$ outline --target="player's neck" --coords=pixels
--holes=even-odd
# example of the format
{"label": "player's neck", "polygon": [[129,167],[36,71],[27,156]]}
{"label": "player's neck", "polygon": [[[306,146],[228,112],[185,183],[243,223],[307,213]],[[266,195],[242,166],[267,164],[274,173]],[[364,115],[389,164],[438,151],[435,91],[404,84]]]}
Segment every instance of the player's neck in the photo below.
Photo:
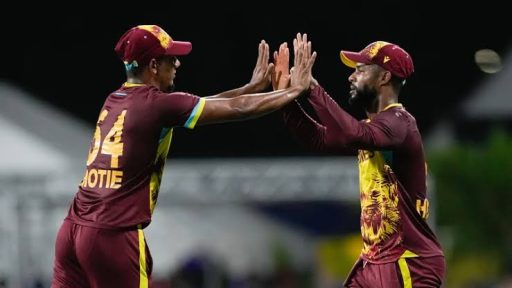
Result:
{"label": "player's neck", "polygon": [[132,84],[146,84],[143,80],[137,77],[127,77],[127,78],[126,82]]}
{"label": "player's neck", "polygon": [[370,119],[377,114],[385,110],[390,105],[398,103],[397,98],[396,96],[387,96],[379,95],[373,103],[368,107],[367,107],[365,111],[368,118]]}
{"label": "player's neck", "polygon": [[377,112],[377,113],[382,111],[384,110],[390,105],[398,103],[398,95],[391,89],[384,89],[379,94],[377,98],[378,99],[378,103],[376,108]]}
{"label": "player's neck", "polygon": [[136,75],[132,74],[128,74],[126,83],[139,84],[153,85],[154,80],[151,74],[147,68],[146,68]]}
{"label": "player's neck", "polygon": [[379,102],[378,112],[380,112],[384,110],[390,105],[398,103],[396,98],[386,98]]}

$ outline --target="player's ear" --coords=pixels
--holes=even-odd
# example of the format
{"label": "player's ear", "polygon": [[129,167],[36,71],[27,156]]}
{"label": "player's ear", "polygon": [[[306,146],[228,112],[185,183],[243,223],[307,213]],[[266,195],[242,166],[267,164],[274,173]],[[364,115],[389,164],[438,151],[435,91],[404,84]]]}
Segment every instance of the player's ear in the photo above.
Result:
{"label": "player's ear", "polygon": [[391,81],[392,77],[392,76],[391,72],[387,71],[388,70],[383,70],[380,76],[380,79],[382,83],[389,83]]}
{"label": "player's ear", "polygon": [[157,67],[158,69],[158,61],[155,59],[151,59],[148,65],[149,65],[149,68],[152,73],[156,75],[158,70]]}

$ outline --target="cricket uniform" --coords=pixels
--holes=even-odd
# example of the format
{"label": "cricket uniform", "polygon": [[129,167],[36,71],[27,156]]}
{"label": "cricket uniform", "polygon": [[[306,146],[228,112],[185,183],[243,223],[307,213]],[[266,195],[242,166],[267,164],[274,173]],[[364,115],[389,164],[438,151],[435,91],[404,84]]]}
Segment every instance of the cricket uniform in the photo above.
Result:
{"label": "cricket uniform", "polygon": [[85,173],[69,209],[68,214],[57,235],[53,287],[148,287],[151,273],[152,261],[142,229],[149,225],[156,205],[163,171],[172,138],[173,128],[180,126],[193,129],[203,109],[205,100],[187,93],[165,93],[152,86],[126,83],[108,96],[101,110],[90,146]]}
{"label": "cricket uniform", "polygon": [[363,245],[361,254],[345,284],[348,287],[439,287],[444,276],[445,264],[442,249],[435,235],[426,222],[428,215],[428,204],[426,184],[426,165],[421,136],[414,117],[398,103],[390,105],[369,119],[358,121],[340,107],[319,85],[311,90],[307,100],[315,113],[314,118],[306,113],[298,101],[293,102],[285,108],[283,117],[289,130],[304,144],[312,150],[344,155],[357,155],[359,166],[360,195],[361,211],[360,223]]}

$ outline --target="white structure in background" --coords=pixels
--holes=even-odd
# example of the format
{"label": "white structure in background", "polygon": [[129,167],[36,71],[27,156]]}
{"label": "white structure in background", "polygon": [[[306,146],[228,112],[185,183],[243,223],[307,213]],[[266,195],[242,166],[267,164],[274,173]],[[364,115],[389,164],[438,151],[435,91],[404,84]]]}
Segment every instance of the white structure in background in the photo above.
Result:
{"label": "white structure in background", "polygon": [[460,121],[503,121],[508,122],[512,121],[512,49],[509,49],[503,60],[503,66],[502,70],[494,74],[481,74],[487,78],[480,86],[473,90],[461,106],[459,111],[449,116],[455,116],[462,117],[462,119],[453,119],[453,117],[447,117],[439,122],[425,140],[426,147],[430,149],[441,149],[453,145],[455,141],[455,120]]}
{"label": "white structure in background", "polygon": [[[237,160],[221,159],[204,161],[198,160],[168,160],[153,223],[145,231],[154,261],[154,276],[167,276],[186,257],[205,249],[224,261],[229,271],[238,277],[247,273],[266,273],[273,265],[270,249],[277,241],[288,248],[295,265],[299,268],[312,263],[314,239],[303,232],[278,223],[240,204],[256,201],[327,199],[347,201],[358,201],[358,184],[355,159],[327,158],[318,159],[300,158],[294,159],[279,159]],[[0,83],[0,129],[2,136],[0,143],[0,231],[0,275],[9,281],[9,287],[29,287],[35,279],[40,279],[46,284],[51,278],[55,236],[83,174],[88,146],[93,129],[27,96],[23,91],[4,83]]]}
{"label": "white structure in background", "polygon": [[508,120],[512,120],[512,52],[509,50],[506,56],[503,60],[503,69],[499,72],[485,76],[488,77],[487,81],[483,82],[481,86],[474,90],[466,102],[462,106],[462,111],[465,117],[471,119]]}
{"label": "white structure in background", "polygon": [[[0,131],[2,135],[0,145],[0,277],[7,279],[9,287],[27,287],[27,282],[38,277],[48,277],[51,267],[50,262],[45,262],[53,249],[52,244],[58,222],[48,220],[47,214],[51,214],[61,210],[53,210],[53,206],[48,204],[46,195],[54,192],[55,188],[50,184],[55,179],[62,179],[71,191],[79,178],[73,173],[83,161],[75,161],[80,157],[86,157],[89,129],[62,112],[53,110],[43,103],[27,97],[26,92],[5,83],[0,83]],[[62,219],[62,211],[57,215]]]}

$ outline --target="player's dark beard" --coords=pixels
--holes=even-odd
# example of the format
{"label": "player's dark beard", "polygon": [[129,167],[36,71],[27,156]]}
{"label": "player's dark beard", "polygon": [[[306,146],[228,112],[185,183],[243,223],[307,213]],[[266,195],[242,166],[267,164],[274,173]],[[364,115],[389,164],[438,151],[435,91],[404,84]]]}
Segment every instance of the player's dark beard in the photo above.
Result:
{"label": "player's dark beard", "polygon": [[360,108],[367,110],[372,106],[374,102],[377,97],[377,91],[373,88],[367,87],[369,86],[365,86],[361,89],[356,89],[356,95],[352,97],[349,98],[349,104],[355,107]]}

